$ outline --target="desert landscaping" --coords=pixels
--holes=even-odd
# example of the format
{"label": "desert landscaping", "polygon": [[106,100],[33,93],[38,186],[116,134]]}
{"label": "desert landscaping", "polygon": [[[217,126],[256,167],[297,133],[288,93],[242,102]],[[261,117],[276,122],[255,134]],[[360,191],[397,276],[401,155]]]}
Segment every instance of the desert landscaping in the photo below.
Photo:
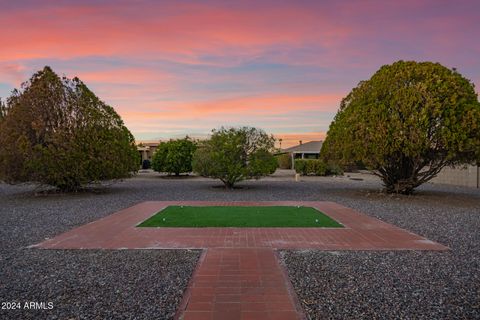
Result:
{"label": "desert landscaping", "polygon": [[[449,251],[345,251],[281,250],[280,255],[296,294],[308,320],[326,317],[349,318],[361,315],[366,318],[382,318],[386,314],[404,318],[476,318],[479,313],[480,253],[478,233],[480,195],[476,189],[427,184],[423,185],[416,196],[388,195],[379,192],[381,186],[377,179],[367,174],[352,174],[353,180],[348,177],[307,177],[296,183],[290,172],[282,172],[260,181],[243,182],[240,189],[231,192],[218,187],[218,182],[200,177],[172,180],[150,171],[145,171],[100,193],[57,194],[35,195],[29,186],[1,186],[2,218],[4,228],[2,234],[2,299],[13,296],[20,300],[52,301],[55,307],[51,310],[21,310],[21,317],[25,319],[54,318],[64,319],[70,317],[85,319],[110,317],[130,319],[170,318],[175,314],[196,264],[201,254],[200,250],[57,250],[32,249],[28,247],[69,230],[109,215],[114,212],[146,200],[257,201],[296,200],[313,201],[333,201],[420,235],[449,247]],[[19,316],[19,310],[10,310],[6,315]]]}

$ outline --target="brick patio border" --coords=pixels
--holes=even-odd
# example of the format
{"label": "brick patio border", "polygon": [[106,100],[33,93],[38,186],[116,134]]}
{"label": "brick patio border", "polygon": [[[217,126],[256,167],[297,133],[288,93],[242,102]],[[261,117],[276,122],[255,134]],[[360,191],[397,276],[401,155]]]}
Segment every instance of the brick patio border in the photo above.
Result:
{"label": "brick patio border", "polygon": [[[179,248],[260,248],[293,249],[344,250],[447,250],[447,247],[392,225],[332,202],[286,201],[256,202],[222,202],[200,201],[151,201],[143,202],[88,224],[76,228],[34,246],[47,249],[156,249]],[[218,206],[307,206],[316,208],[342,224],[346,228],[147,228],[136,228],[137,225],[169,205]]]}

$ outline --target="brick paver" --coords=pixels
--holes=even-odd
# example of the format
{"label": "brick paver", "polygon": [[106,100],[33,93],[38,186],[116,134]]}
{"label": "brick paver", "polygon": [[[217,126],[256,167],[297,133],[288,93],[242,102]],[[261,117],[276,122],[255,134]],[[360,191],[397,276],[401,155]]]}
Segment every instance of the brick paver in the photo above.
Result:
{"label": "brick paver", "polygon": [[179,311],[184,320],[193,319],[261,319],[265,320],[274,319],[302,319],[302,310],[297,310],[295,296],[291,295],[287,285],[288,281],[277,260],[274,250],[267,248],[252,249],[230,248],[211,248],[206,250],[205,256],[194,276],[186,297],[187,305]]}
{"label": "brick paver", "polygon": [[[359,250],[448,250],[447,247],[407,231],[332,202],[279,201],[269,202],[213,202],[191,201],[151,201],[141,203],[101,219],[69,231],[31,247],[50,249],[134,249],[197,248],[205,249],[204,253],[178,311],[177,318],[186,320],[191,319],[220,319],[224,320],[237,319],[302,319],[303,315],[290,288],[290,284],[277,258],[275,249]],[[137,225],[169,205],[215,206],[283,206],[308,206],[316,208],[344,225],[345,228],[136,228]]]}

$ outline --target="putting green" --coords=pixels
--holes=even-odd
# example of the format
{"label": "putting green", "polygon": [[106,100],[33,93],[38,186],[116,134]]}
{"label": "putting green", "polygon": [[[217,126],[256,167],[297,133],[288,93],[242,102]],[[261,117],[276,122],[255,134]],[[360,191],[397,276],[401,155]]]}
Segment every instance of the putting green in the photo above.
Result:
{"label": "putting green", "polygon": [[169,206],[148,219],[141,223],[138,227],[318,227],[341,228],[343,226],[323,213],[312,207],[280,206]]}

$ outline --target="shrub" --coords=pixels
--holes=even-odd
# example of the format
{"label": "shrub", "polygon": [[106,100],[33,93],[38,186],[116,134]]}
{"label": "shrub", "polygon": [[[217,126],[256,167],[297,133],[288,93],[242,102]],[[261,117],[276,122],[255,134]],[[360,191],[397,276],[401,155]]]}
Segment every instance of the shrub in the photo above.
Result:
{"label": "shrub", "polygon": [[317,159],[299,159],[295,160],[295,169],[297,173],[304,175],[312,175],[325,176],[327,173],[327,168],[326,164],[322,161]]}
{"label": "shrub", "polygon": [[226,188],[230,189],[234,187],[234,184],[240,181],[253,178],[258,179],[274,172],[278,166],[277,162],[272,153],[275,141],[273,137],[268,135],[262,130],[250,127],[232,128],[222,128],[213,131],[210,139],[202,142],[199,146],[194,155],[193,166],[194,171],[203,176],[219,179],[224,183]]}
{"label": "shrub", "polygon": [[77,78],[72,80],[56,75],[48,66],[41,71],[35,73],[29,81],[23,84],[21,90],[14,90],[7,102],[6,111],[0,125],[0,179],[9,183],[34,182],[54,186],[63,191],[74,191],[88,184],[108,180],[128,177],[134,172],[138,170],[139,156],[133,137],[113,108],[104,103]]}
{"label": "shrub", "polygon": [[291,169],[291,158],[290,154],[286,153],[282,154],[276,155],[276,158],[278,163],[278,167],[281,169]]}
{"label": "shrub", "polygon": [[300,159],[296,159],[294,162],[294,168],[296,172],[297,173],[302,175],[306,175],[306,160]]}
{"label": "shrub", "polygon": [[343,175],[344,173],[344,171],[341,166],[340,166],[336,164],[327,164],[327,175]]}
{"label": "shrub", "polygon": [[321,151],[321,158],[328,162],[335,162],[345,166],[360,161],[374,174],[380,177],[388,193],[410,194],[418,186],[432,179],[446,166],[454,166],[459,164],[480,162],[480,105],[473,84],[454,69],[451,70],[437,63],[425,62],[421,63],[400,61],[390,65],[383,66],[369,80],[360,82],[341,102],[340,109],[331,125]]}
{"label": "shrub", "polygon": [[250,158],[247,165],[248,173],[248,177],[250,177],[258,179],[266,175],[273,174],[278,167],[278,161],[269,151],[265,150],[259,150],[251,154]]}
{"label": "shrub", "polygon": [[309,160],[311,161],[307,161],[307,166],[306,164],[307,169],[307,173],[313,172],[312,173],[318,176],[325,176],[327,173],[327,167],[325,163],[319,160]]}
{"label": "shrub", "polygon": [[153,157],[152,168],[156,171],[161,172],[174,173],[177,177],[180,173],[191,172],[192,170],[192,161],[193,155],[196,149],[196,145],[190,138],[186,137],[187,138],[164,142],[159,145]]}
{"label": "shrub", "polygon": [[318,176],[335,175],[343,175],[343,170],[339,166],[327,164],[323,161],[318,159],[296,159],[295,162],[295,168],[296,172],[302,175],[314,175]]}

